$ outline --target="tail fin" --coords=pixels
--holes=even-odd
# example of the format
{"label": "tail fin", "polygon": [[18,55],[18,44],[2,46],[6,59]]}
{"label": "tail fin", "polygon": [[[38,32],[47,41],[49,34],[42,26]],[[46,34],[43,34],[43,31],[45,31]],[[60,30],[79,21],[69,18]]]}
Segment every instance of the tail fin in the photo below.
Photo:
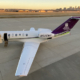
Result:
{"label": "tail fin", "polygon": [[80,17],[72,17],[70,18],[62,24],[57,28],[56,29],[52,31],[52,33],[57,34],[65,32],[69,32],[78,21],[80,18]]}

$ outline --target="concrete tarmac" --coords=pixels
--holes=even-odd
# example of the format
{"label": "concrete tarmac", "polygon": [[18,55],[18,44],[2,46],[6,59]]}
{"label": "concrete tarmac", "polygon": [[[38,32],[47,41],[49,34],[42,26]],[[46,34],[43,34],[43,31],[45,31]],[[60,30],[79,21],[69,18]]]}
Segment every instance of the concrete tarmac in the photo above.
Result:
{"label": "concrete tarmac", "polygon": [[79,52],[77,53],[76,53],[68,57],[63,59],[51,64],[36,71],[30,74],[26,77],[23,77],[17,80],[80,80],[80,52]]}
{"label": "concrete tarmac", "polygon": [[[58,65],[60,60],[64,62],[67,66],[71,65],[71,64],[73,62],[69,61],[74,59],[70,59],[67,61],[71,62],[71,63],[67,64],[64,59],[65,58],[71,56],[73,56],[73,54],[77,55],[76,53],[80,52],[80,36],[79,38],[80,34],[80,21],[79,21],[72,30],[71,33],[71,35],[69,35],[62,37],[51,40],[45,43],[42,43],[39,48],[37,52],[36,56],[33,63],[28,76],[24,78],[15,77],[15,73],[16,69],[21,53],[22,47],[23,47],[23,43],[19,42],[9,42],[8,46],[6,47],[4,47],[4,43],[0,44],[0,80],[18,80],[16,79],[25,80],[37,80],[37,76],[36,78],[35,74],[39,75],[43,73],[39,70],[43,70],[46,69],[45,65],[46,66],[51,65],[55,66],[55,64],[58,60]],[[70,17],[45,17],[43,18],[12,18],[0,19],[0,31],[12,31],[21,30],[25,29],[23,30],[28,30],[32,27],[36,28],[34,29],[43,28],[48,28],[52,30],[53,30]],[[65,66],[63,67],[59,67],[60,65],[55,69],[57,70],[55,74],[52,74],[53,76],[55,75],[56,77],[60,76],[60,74],[63,72],[58,68],[64,69],[63,73],[64,73],[66,72],[65,69],[66,70]],[[73,70],[73,66],[77,66],[78,69],[79,65],[75,64],[78,62],[74,62],[74,65],[68,68],[72,68]],[[43,78],[43,76],[40,76],[40,79],[44,80],[47,78]],[[63,79],[59,77],[59,79],[60,80],[64,80],[66,77],[63,78]],[[48,76],[47,80],[51,79]],[[77,77],[77,75],[75,72],[75,77]],[[57,78],[54,78],[52,79],[58,80]],[[49,66],[47,69],[49,70],[50,68]],[[54,69],[56,68],[53,68],[54,73],[55,72]],[[48,75],[44,74],[44,76],[46,76]],[[61,63],[62,66],[64,64],[62,63]],[[78,71],[78,75],[80,74]],[[68,80],[72,80],[71,78]],[[37,71],[38,69],[39,71],[39,72]],[[75,71],[77,70],[76,68]],[[46,72],[44,71],[45,74]],[[70,73],[71,74],[74,72]],[[29,77],[30,79],[27,78]],[[35,77],[34,79],[32,78]],[[58,72],[60,73],[58,74]],[[78,80],[77,78],[76,80]],[[34,72],[35,71],[37,72]],[[64,76],[63,74],[62,75]]]}

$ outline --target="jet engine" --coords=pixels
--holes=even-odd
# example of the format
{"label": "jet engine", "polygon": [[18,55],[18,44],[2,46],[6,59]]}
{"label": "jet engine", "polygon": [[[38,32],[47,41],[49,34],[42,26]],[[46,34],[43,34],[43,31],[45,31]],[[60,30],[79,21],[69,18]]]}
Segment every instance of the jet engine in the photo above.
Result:
{"label": "jet engine", "polygon": [[51,38],[55,35],[51,33],[40,33],[39,36],[41,38],[50,38],[53,39]]}

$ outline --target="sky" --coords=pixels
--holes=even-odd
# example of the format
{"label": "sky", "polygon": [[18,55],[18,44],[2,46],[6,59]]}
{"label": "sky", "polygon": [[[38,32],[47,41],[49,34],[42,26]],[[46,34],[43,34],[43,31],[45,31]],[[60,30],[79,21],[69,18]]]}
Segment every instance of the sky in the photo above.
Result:
{"label": "sky", "polygon": [[0,0],[0,8],[5,8],[3,9],[8,8],[21,9],[53,9],[60,8],[74,6],[72,7],[79,6],[80,6],[80,0]]}

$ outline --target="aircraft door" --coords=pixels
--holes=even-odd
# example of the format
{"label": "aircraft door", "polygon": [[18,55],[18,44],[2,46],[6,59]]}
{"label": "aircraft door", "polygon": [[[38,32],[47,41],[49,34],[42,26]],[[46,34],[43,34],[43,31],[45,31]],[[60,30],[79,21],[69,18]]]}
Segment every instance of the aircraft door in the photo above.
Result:
{"label": "aircraft door", "polygon": [[5,47],[9,44],[8,43],[7,33],[4,33],[4,45]]}
{"label": "aircraft door", "polygon": [[8,33],[4,33],[4,41],[8,41],[7,34]]}

